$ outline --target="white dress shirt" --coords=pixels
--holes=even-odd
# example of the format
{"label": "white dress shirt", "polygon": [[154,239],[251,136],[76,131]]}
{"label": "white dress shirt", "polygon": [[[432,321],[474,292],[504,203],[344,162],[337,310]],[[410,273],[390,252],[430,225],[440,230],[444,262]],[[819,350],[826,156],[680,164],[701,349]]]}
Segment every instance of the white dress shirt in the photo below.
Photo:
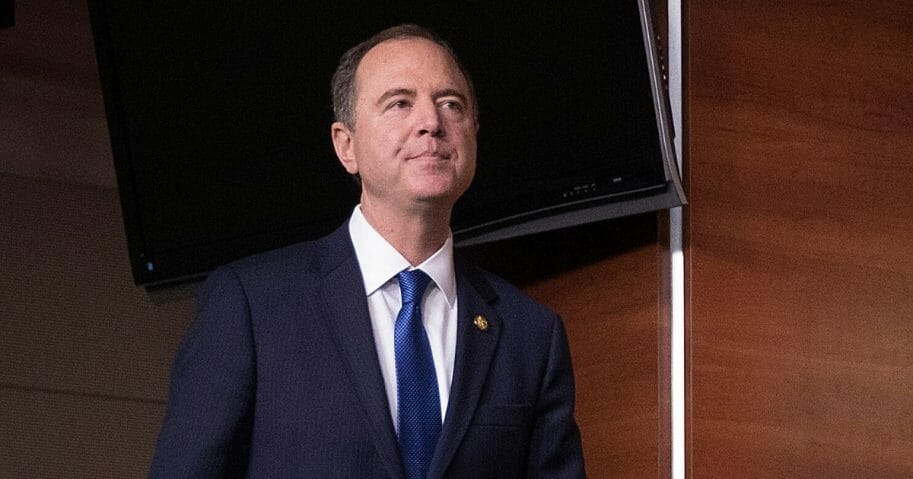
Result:
{"label": "white dress shirt", "polygon": [[398,432],[397,393],[394,342],[394,325],[401,306],[401,294],[396,274],[407,269],[419,269],[426,273],[432,280],[425,291],[421,306],[423,324],[429,341],[437,378],[442,421],[446,413],[451,385],[456,344],[457,312],[456,282],[454,269],[452,236],[447,239],[442,247],[429,258],[415,268],[366,221],[359,206],[355,207],[349,222],[349,231],[362,274],[375,343],[392,418]]}

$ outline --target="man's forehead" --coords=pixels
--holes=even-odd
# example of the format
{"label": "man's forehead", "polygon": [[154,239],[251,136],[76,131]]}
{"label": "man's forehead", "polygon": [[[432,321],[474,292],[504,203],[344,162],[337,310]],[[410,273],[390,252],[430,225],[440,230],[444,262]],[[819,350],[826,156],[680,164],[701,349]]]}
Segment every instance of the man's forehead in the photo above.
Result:
{"label": "man's forehead", "polygon": [[[415,64],[425,64],[425,62],[441,60],[444,64],[443,70],[456,78],[458,83],[467,82],[451,53],[440,45],[428,39],[417,37],[405,37],[387,40],[374,46],[364,55],[357,68],[355,78],[357,86],[370,77],[374,77],[380,74],[393,72],[397,67]],[[439,56],[429,55],[429,51],[436,51]],[[435,72],[442,71],[435,68]]]}

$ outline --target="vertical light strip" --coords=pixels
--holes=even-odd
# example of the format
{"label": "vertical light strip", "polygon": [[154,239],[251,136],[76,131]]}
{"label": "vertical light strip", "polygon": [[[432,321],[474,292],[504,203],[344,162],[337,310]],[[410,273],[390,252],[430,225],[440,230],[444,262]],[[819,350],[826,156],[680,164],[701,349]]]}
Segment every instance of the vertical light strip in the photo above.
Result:
{"label": "vertical light strip", "polygon": [[[685,343],[685,281],[684,268],[682,207],[671,209],[669,217],[670,258],[671,320],[671,343],[670,347],[671,361],[671,457],[672,479],[685,479]],[[667,0],[668,24],[668,83],[669,99],[675,134],[674,145],[679,171],[682,172],[682,27],[681,0]]]}

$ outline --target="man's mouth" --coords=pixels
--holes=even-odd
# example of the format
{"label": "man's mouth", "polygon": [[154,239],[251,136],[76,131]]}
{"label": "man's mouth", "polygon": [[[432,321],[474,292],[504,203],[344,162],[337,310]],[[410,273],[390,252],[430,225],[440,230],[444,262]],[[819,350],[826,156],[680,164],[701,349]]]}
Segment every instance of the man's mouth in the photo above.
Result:
{"label": "man's mouth", "polygon": [[425,150],[413,155],[412,155],[407,158],[412,159],[441,160],[449,160],[452,155],[448,152],[437,150]]}

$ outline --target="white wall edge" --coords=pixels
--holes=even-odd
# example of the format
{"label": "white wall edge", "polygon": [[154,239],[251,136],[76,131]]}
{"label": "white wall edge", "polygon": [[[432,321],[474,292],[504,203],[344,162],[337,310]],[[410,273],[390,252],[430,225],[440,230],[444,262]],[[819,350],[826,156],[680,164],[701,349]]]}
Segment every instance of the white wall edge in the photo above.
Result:
{"label": "white wall edge", "polygon": [[[683,224],[682,207],[670,209],[669,221],[670,257],[671,325],[670,338],[671,342],[669,350],[671,357],[670,371],[671,429],[671,479],[686,479],[685,416],[685,281],[683,243]],[[682,166],[682,15],[680,0],[668,0],[667,6],[668,22],[667,44],[669,101],[675,133],[674,144],[679,171],[683,171]]]}

